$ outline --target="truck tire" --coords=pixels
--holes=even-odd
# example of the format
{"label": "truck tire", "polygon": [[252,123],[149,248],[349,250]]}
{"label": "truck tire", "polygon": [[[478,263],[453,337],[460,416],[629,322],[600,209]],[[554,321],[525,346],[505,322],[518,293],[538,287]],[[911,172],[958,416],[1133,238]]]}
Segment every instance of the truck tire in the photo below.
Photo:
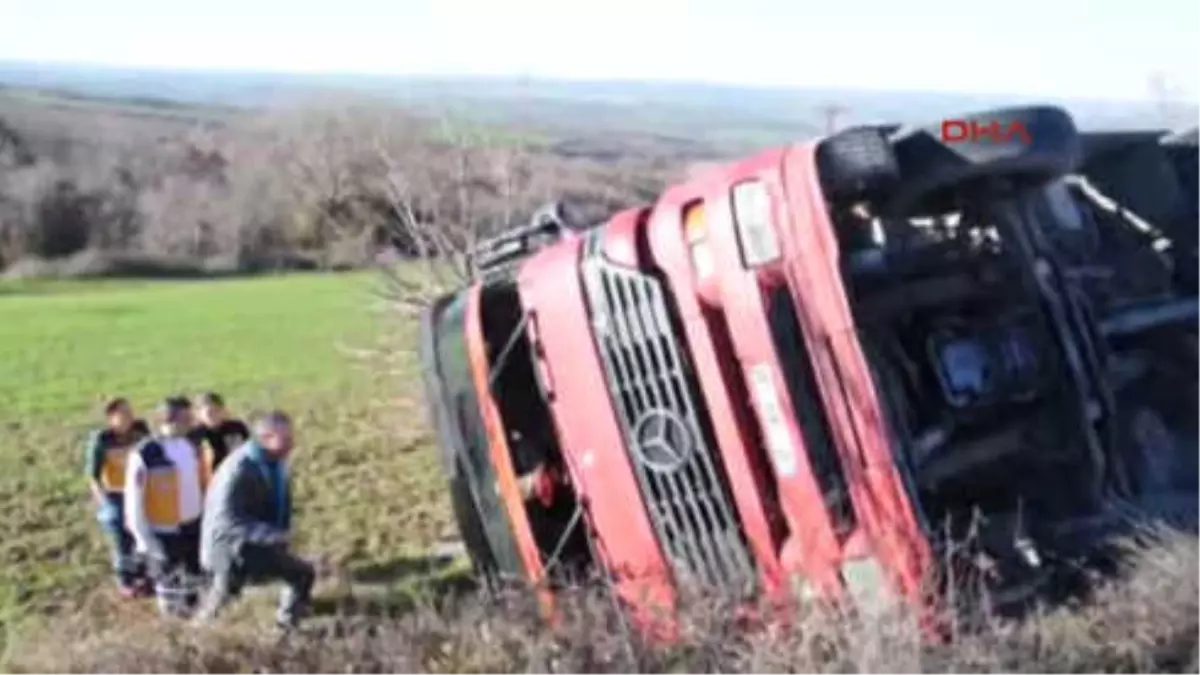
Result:
{"label": "truck tire", "polygon": [[489,544],[478,509],[467,478],[468,473],[462,464],[463,460],[459,457],[455,459],[456,466],[449,478],[450,495],[453,512],[469,558],[476,575],[489,583],[496,577],[497,565]]}
{"label": "truck tire", "polygon": [[455,460],[458,434],[450,427],[451,421],[450,411],[446,407],[445,392],[438,366],[436,323],[441,311],[452,301],[452,296],[444,296],[437,299],[422,311],[419,323],[419,341],[418,346],[419,358],[422,369],[422,380],[425,391],[425,409],[427,421],[437,433],[439,454],[443,468],[447,476],[453,479],[458,469]]}
{"label": "truck tire", "polygon": [[[1031,106],[999,109],[944,120],[936,125],[901,130],[891,139],[897,162],[903,175],[908,177],[898,194],[894,195],[887,210],[891,213],[911,214],[918,205],[934,210],[944,208],[943,198],[954,192],[995,181],[1029,184],[1043,183],[1074,171],[1082,158],[1082,142],[1073,120],[1065,110],[1050,106]],[[994,131],[969,138],[950,138],[946,131],[946,124],[953,124],[956,130],[979,128]]]}
{"label": "truck tire", "polygon": [[825,194],[832,201],[856,200],[882,190],[896,182],[900,175],[898,165],[890,144],[881,130],[863,127],[846,129],[821,141],[816,152],[818,171]]}

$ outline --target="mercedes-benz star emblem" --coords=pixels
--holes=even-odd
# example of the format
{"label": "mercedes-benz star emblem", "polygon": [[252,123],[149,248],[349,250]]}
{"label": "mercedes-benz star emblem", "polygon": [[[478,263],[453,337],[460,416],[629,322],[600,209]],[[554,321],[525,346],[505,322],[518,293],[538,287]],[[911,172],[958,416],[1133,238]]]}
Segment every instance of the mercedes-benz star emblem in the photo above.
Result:
{"label": "mercedes-benz star emblem", "polygon": [[635,451],[640,462],[649,469],[659,473],[671,473],[684,466],[692,449],[693,440],[688,424],[675,413],[665,409],[651,409],[641,415],[634,427]]}

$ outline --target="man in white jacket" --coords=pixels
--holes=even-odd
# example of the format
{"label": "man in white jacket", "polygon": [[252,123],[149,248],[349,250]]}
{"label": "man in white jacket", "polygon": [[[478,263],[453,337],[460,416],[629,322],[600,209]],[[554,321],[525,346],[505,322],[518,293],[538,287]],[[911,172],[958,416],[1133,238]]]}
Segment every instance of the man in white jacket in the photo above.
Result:
{"label": "man in white jacket", "polygon": [[125,494],[127,524],[134,537],[137,549],[147,560],[160,608],[165,613],[180,615],[189,613],[195,604],[200,571],[199,560],[199,537],[203,498],[198,450],[188,437],[191,422],[190,402],[180,396],[165,400],[158,408],[159,426],[157,435],[142,442],[127,462]]}

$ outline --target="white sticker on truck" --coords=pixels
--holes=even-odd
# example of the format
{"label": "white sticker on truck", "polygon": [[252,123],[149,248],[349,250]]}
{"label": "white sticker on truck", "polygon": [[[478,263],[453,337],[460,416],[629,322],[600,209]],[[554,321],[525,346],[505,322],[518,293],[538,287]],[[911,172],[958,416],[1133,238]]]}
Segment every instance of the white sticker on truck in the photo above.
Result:
{"label": "white sticker on truck", "polygon": [[778,475],[785,478],[794,476],[797,470],[797,462],[794,445],[787,427],[769,364],[758,364],[749,369],[750,382],[760,423],[763,429],[767,448]]}

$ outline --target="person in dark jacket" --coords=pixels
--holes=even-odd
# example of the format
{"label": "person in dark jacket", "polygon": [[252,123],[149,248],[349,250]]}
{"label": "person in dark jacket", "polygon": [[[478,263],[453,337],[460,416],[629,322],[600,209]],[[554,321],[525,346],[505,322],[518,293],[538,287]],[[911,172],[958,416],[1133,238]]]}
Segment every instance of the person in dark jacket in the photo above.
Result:
{"label": "person in dark jacket", "polygon": [[127,458],[150,433],[146,422],[136,418],[129,401],[121,396],[107,400],[103,409],[106,424],[103,428],[92,433],[89,438],[86,451],[86,465],[90,489],[97,508],[97,518],[110,541],[112,549],[112,563],[119,590],[127,598],[148,593],[144,566],[135,554],[135,541],[125,522],[125,473]]}
{"label": "person in dark jacket", "polygon": [[193,430],[193,437],[201,453],[203,477],[205,486],[209,485],[216,470],[228,455],[250,438],[250,432],[245,423],[229,414],[222,396],[215,392],[206,392],[197,398],[197,415],[199,423]]}
{"label": "person in dark jacket", "polygon": [[247,584],[281,581],[286,585],[280,599],[276,620],[281,628],[292,628],[307,609],[316,572],[310,563],[293,555],[289,548],[292,503],[287,464],[294,443],[292,421],[283,411],[273,411],[255,419],[252,426],[253,438],[229,455],[215,473],[205,501],[201,540],[201,563],[212,579],[197,615],[197,621],[211,620]]}

